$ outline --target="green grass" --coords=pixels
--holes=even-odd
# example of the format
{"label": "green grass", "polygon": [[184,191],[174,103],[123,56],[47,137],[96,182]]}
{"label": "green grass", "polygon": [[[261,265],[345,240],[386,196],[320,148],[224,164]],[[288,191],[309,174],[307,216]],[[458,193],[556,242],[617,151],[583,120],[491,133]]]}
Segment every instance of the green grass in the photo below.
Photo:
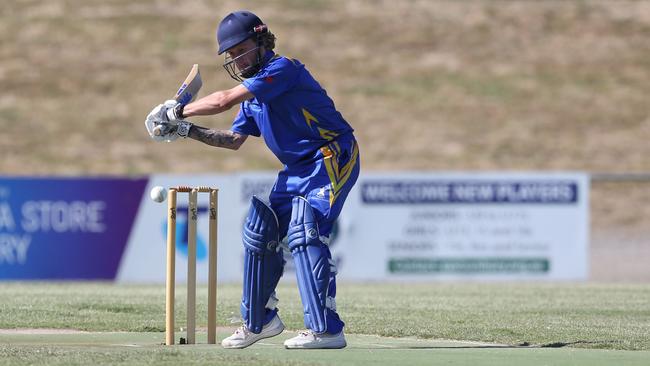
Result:
{"label": "green grass", "polygon": [[[198,344],[193,346],[164,346],[159,343],[163,336],[159,333],[100,333],[53,335],[0,335],[0,365],[78,365],[101,364],[138,365],[177,365],[181,364],[206,365],[369,365],[376,366],[449,364],[454,365],[534,365],[646,365],[650,351],[591,350],[568,348],[545,348],[515,347],[446,341],[421,340],[412,338],[384,338],[366,335],[347,335],[348,347],[340,351],[322,350],[300,351],[287,351],[282,346],[283,341],[293,335],[288,331],[279,336],[265,340],[243,350],[228,350],[205,344],[205,337],[197,337]],[[224,337],[227,333],[219,333],[218,338]]]}
{"label": "green grass", "polygon": [[[283,349],[282,342],[303,326],[301,304],[294,284],[283,284],[279,288],[281,315],[289,331],[244,350],[234,351],[205,344],[206,308],[206,287],[198,288],[197,346],[164,346],[164,285],[119,285],[108,283],[69,282],[64,283],[0,282],[0,329],[53,328],[82,330],[87,332],[64,334],[49,331],[34,333],[0,331],[0,365],[85,365],[89,364],[158,365],[194,364],[201,365],[392,365],[402,363],[410,365],[428,365],[432,363],[462,365],[645,365],[650,357],[650,285],[596,284],[377,284],[340,284],[337,306],[347,325],[348,347],[342,351],[291,352]],[[239,284],[219,285],[218,306],[219,339],[225,337],[238,323]],[[185,291],[180,286],[177,290],[177,327],[185,327]],[[177,332],[176,339],[184,334]]]}
{"label": "green grass", "polygon": [[[490,342],[512,345],[530,345],[551,347],[570,346],[574,347],[631,350],[650,350],[650,285],[548,284],[381,284],[342,284],[337,303],[349,333],[397,337],[411,337]],[[92,331],[164,332],[164,285],[131,286],[96,283],[72,283],[52,284],[30,283],[2,283],[0,289],[3,300],[0,304],[0,328],[67,328]],[[294,285],[282,285],[279,289],[281,316],[290,330],[303,328],[301,305]],[[220,285],[218,297],[218,324],[223,325],[237,325],[240,287],[236,285]],[[206,287],[198,289],[198,327],[206,327]],[[180,287],[177,291],[177,325],[183,327],[185,318],[185,293]]]}

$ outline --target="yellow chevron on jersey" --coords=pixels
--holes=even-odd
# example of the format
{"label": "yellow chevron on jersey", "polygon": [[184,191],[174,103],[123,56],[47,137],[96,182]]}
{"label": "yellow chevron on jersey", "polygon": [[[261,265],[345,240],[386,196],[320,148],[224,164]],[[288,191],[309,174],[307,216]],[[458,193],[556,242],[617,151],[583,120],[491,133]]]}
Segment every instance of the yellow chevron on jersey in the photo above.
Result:
{"label": "yellow chevron on jersey", "polygon": [[331,141],[338,136],[338,134],[332,131],[324,129],[319,127],[318,130],[321,137],[326,140]]}
{"label": "yellow chevron on jersey", "polygon": [[312,127],[311,122],[319,123],[319,122],[316,117],[315,117],[308,111],[304,108],[302,108],[302,112],[304,117],[307,124],[310,128]]}
{"label": "yellow chevron on jersey", "polygon": [[[338,135],[338,133],[319,127],[317,127],[320,136],[327,141],[331,141],[335,139]],[[318,119],[311,114],[306,108],[302,108],[302,113],[309,128],[312,128],[312,122],[317,124],[319,123]]]}
{"label": "yellow chevron on jersey", "polygon": [[355,140],[352,150],[352,154],[348,162],[339,168],[338,157],[340,153],[340,147],[336,142],[322,148],[321,151],[324,156],[324,162],[331,184],[330,196],[329,201],[331,207],[341,192],[341,189],[345,184],[349,178],[357,163],[359,151]]}

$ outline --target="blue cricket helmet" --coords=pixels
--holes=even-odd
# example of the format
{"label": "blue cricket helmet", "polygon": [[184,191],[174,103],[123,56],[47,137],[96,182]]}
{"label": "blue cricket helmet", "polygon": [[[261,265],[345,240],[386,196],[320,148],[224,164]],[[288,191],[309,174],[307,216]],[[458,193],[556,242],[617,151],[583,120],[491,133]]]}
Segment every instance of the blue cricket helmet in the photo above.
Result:
{"label": "blue cricket helmet", "polygon": [[231,13],[222,20],[218,27],[217,34],[217,38],[219,46],[218,54],[220,55],[229,49],[243,42],[248,39],[256,36],[260,31],[264,25],[260,18],[251,12],[243,10]]}

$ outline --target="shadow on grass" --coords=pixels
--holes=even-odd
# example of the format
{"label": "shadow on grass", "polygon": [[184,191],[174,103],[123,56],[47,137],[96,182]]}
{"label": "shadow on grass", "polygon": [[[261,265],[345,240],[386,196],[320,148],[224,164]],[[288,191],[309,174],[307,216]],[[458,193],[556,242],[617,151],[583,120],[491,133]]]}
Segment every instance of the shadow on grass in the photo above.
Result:
{"label": "shadow on grass", "polygon": [[570,346],[583,344],[586,345],[613,345],[620,342],[614,341],[593,341],[577,340],[579,341],[565,342],[554,342],[545,344],[537,345],[530,344],[529,342],[525,342],[515,345],[474,345],[452,346],[423,345],[421,346],[394,346],[372,347],[354,347],[361,349],[374,349],[372,350],[381,349],[392,350],[399,349],[403,350],[412,349],[414,350],[419,349],[519,349],[542,348],[560,348]]}
{"label": "shadow on grass", "polygon": [[565,342],[555,342],[543,344],[536,347],[543,348],[559,348],[576,345],[582,344],[589,345],[613,345],[621,342],[612,340],[606,341],[593,341],[577,340],[579,341]]}
{"label": "shadow on grass", "polygon": [[388,350],[403,350],[434,349],[502,349],[525,348],[531,348],[529,347],[523,347],[516,345],[476,345],[454,346],[447,346],[425,345],[420,346],[388,346],[374,347],[370,346],[366,347],[353,347],[356,349],[366,349],[379,350],[383,349]]}

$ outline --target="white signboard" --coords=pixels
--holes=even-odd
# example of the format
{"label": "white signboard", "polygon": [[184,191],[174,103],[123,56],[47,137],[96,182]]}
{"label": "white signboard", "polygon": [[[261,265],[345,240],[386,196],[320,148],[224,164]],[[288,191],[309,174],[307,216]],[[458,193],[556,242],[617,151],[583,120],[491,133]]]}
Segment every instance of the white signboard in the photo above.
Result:
{"label": "white signboard", "polygon": [[[187,176],[157,175],[151,177],[141,200],[140,207],[116,279],[122,282],[164,282],[166,274],[166,249],[167,201],[160,203],[153,202],[149,197],[149,190],[155,186],[171,187],[178,186],[208,186],[218,188],[218,280],[234,281],[240,279],[239,252],[241,245],[240,233],[235,229],[241,226],[240,218],[245,207],[241,205],[234,193],[238,191],[237,176],[231,175]],[[187,278],[187,227],[188,193],[177,193],[176,279],[180,282],[185,282]],[[207,193],[198,193],[197,249],[197,281],[207,282],[208,264],[208,212],[209,202]]]}
{"label": "white signboard", "polygon": [[[415,173],[363,174],[350,194],[332,234],[330,248],[338,266],[339,280],[504,280],[579,280],[588,278],[588,200],[589,182],[587,174],[575,173]],[[206,185],[219,187],[219,247],[218,268],[219,281],[242,281],[243,253],[241,230],[252,194],[266,199],[275,179],[274,172],[255,173],[191,177],[187,176],[153,176],[145,192],[155,185]],[[165,282],[165,247],[166,203],[158,204],[144,197],[118,275],[118,280],[132,282]],[[185,255],[182,236],[186,222],[181,215],[188,199],[179,193],[179,243],[177,247],[177,279],[185,281]],[[199,216],[198,265],[200,282],[207,278],[207,252],[200,249],[207,244],[207,218]],[[291,256],[287,253],[284,280],[295,280]],[[208,203],[205,197],[199,200],[199,210]]]}
{"label": "white signboard", "polygon": [[586,279],[588,275],[588,177],[583,174],[401,174],[381,175],[365,175],[359,183],[358,190],[348,209],[354,213],[354,229],[346,239],[346,245],[354,242],[354,250],[346,253],[352,258],[363,258],[364,266],[352,266],[346,270],[346,279],[370,279],[372,275],[382,278],[421,279]]}

